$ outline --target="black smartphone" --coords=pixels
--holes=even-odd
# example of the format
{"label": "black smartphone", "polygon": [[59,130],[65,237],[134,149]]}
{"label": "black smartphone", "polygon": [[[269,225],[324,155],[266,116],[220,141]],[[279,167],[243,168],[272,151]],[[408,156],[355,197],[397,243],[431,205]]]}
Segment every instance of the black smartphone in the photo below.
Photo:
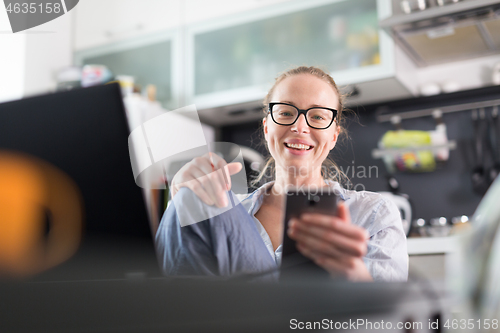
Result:
{"label": "black smartphone", "polygon": [[309,192],[298,189],[287,190],[283,238],[283,244],[282,261],[280,271],[280,280],[294,278],[327,277],[328,273],[308,258],[302,255],[296,248],[296,242],[289,237],[287,232],[290,219],[295,217],[299,217],[301,214],[309,212],[335,216],[337,213],[338,196],[332,188],[322,188],[315,192]]}

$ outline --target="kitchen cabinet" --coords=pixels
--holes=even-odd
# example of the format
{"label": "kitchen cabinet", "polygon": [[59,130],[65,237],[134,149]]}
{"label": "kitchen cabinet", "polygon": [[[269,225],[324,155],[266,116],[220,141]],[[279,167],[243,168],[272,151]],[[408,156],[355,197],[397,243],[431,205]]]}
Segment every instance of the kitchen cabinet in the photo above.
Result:
{"label": "kitchen cabinet", "polygon": [[436,237],[408,238],[407,242],[408,246],[408,253],[410,256],[415,255],[441,254],[452,253],[457,251],[459,244],[459,239],[455,236],[450,236],[446,237]]}
{"label": "kitchen cabinet", "polygon": [[101,46],[116,42],[180,27],[198,22],[217,19],[224,16],[268,6],[273,3],[287,2],[295,0],[268,0],[264,1],[252,0],[142,0],[86,0],[79,2],[75,8],[76,18],[74,30],[74,47],[78,51],[94,47]]}
{"label": "kitchen cabinet", "polygon": [[[358,93],[349,97],[347,105],[370,103],[391,99],[409,97],[413,94],[407,83],[411,81],[402,79],[401,70],[397,72],[398,51],[390,37],[378,27],[378,21],[391,15],[391,0],[312,0],[308,1],[282,1],[244,11],[234,11],[222,17],[210,18],[203,22],[190,22],[186,13],[184,22],[178,22],[175,29],[163,30],[155,23],[148,29],[120,34],[106,40],[96,36],[95,42],[87,43],[81,34],[81,30],[98,32],[103,35],[110,23],[102,21],[96,13],[95,25],[82,27],[82,22],[77,22],[76,65],[92,63],[108,65],[115,74],[136,75],[137,82],[142,85],[152,83],[158,85],[159,99],[165,108],[169,109],[194,103],[200,111],[200,119],[209,124],[218,126],[255,120],[261,117],[259,105],[279,72],[300,65],[313,65],[322,67],[331,72],[338,85],[349,91],[354,84]],[[127,23],[133,26],[143,18],[142,7],[137,9],[137,16]],[[90,10],[84,6],[76,17],[89,17],[82,14]],[[159,6],[155,1],[149,0],[143,7]],[[120,21],[113,29],[117,30],[126,24]],[[161,6],[154,11],[163,11]]]}
{"label": "kitchen cabinet", "polygon": [[145,36],[177,27],[181,24],[181,17],[179,14],[181,6],[181,1],[150,0],[108,0],[104,1],[100,0],[86,0],[79,2],[75,9],[76,17],[74,31],[74,37],[75,41],[74,48],[78,51],[128,40],[137,37]]}
{"label": "kitchen cabinet", "polygon": [[157,99],[165,108],[169,109],[178,108],[179,85],[178,82],[180,74],[179,70],[180,64],[178,53],[179,47],[178,30],[171,30],[146,36],[138,37],[123,41],[80,51],[75,54],[75,61],[77,65],[96,64],[105,65],[111,70],[114,75],[129,75],[134,77],[134,83],[144,88],[149,84],[154,84],[157,88]]}
{"label": "kitchen cabinet", "polygon": [[437,237],[407,238],[407,244],[409,259],[409,268],[410,278],[414,280],[428,279],[434,281],[446,282],[450,279],[451,269],[458,254],[460,246],[460,238],[457,236],[449,236],[447,237]]}
{"label": "kitchen cabinet", "polygon": [[[257,11],[242,13],[214,21],[188,26],[186,58],[187,85],[186,89],[188,100],[202,110],[200,117],[223,124],[234,122],[231,118],[231,109],[256,106],[255,101],[261,101],[279,72],[303,64],[320,66],[330,71],[340,86],[356,84],[361,92],[360,96],[352,96],[351,101],[364,102],[382,100],[390,94],[391,98],[412,96],[410,91],[396,79],[395,52],[394,44],[387,34],[378,28],[378,20],[391,14],[391,1],[378,0],[315,0],[306,2],[290,2],[264,8]],[[248,103],[221,111],[217,108],[238,103]],[[250,118],[257,118],[261,116],[257,111]],[[377,88],[384,79],[384,89]],[[372,83],[371,87],[361,87],[366,83]],[[241,119],[249,120],[244,115],[238,114]]]}

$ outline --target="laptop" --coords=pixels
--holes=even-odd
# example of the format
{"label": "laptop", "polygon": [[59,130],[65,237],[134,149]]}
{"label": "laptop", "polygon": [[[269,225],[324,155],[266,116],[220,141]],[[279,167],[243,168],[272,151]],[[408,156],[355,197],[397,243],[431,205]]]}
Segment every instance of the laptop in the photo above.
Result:
{"label": "laptop", "polygon": [[115,83],[32,97],[0,104],[0,153],[7,152],[23,154],[45,161],[70,177],[75,183],[82,197],[84,213],[82,241],[76,254],[63,264],[40,275],[41,279],[116,279],[141,276],[160,276],[154,249],[153,239],[142,189],[135,184],[130,161],[128,145],[129,130],[119,85]]}

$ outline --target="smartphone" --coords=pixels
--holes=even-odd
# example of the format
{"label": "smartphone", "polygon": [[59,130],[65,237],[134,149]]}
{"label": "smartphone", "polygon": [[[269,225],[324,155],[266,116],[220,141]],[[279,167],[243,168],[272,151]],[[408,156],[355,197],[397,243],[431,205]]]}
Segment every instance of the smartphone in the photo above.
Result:
{"label": "smartphone", "polygon": [[280,280],[292,278],[319,277],[317,278],[327,277],[328,273],[322,268],[318,266],[311,260],[303,255],[297,250],[295,241],[288,237],[287,231],[290,218],[297,217],[304,213],[316,213],[334,216],[337,216],[337,211],[338,195],[330,188],[322,188],[315,192],[310,192],[294,189],[287,191],[283,237],[283,243],[282,262],[280,270]]}

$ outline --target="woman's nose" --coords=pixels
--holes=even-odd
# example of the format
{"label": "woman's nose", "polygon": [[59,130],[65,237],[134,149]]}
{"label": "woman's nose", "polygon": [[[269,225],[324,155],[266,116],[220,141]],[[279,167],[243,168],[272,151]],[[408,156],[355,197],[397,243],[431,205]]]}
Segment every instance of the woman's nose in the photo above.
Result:
{"label": "woman's nose", "polygon": [[292,126],[292,129],[290,130],[300,133],[308,133],[309,131],[309,127],[306,121],[305,115],[301,114],[297,120]]}

